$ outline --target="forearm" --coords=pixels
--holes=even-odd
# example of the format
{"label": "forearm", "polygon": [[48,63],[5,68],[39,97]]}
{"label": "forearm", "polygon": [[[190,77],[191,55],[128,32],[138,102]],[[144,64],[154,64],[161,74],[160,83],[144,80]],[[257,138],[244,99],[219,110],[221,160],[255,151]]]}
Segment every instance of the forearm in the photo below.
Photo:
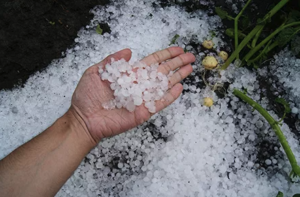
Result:
{"label": "forearm", "polygon": [[87,153],[92,149],[95,144],[86,131],[82,131],[86,129],[84,123],[79,120],[76,112],[69,110],[65,115],[60,118],[50,127],[42,133],[31,140],[14,151],[1,161],[0,162],[0,187],[1,195],[6,196],[54,196],[61,187],[72,174]]}

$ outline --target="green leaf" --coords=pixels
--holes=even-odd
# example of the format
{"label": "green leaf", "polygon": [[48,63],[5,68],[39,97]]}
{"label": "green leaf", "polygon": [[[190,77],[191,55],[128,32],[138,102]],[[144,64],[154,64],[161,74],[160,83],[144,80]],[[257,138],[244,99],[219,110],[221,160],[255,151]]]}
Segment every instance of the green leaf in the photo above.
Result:
{"label": "green leaf", "polygon": [[258,24],[263,22],[263,19],[262,18],[258,18],[257,21]]}
{"label": "green leaf", "polygon": [[278,35],[276,39],[276,40],[281,48],[282,47],[284,46],[295,37],[300,30],[300,27],[290,27],[288,28],[287,28],[281,31]]}
{"label": "green leaf", "polygon": [[251,65],[256,69],[260,68],[258,67],[260,66],[256,63],[254,61]]}
{"label": "green leaf", "polygon": [[247,88],[243,88],[242,91],[243,93],[247,95]]}
{"label": "green leaf", "polygon": [[240,20],[241,25],[242,29],[244,29],[248,27],[249,27],[250,21],[248,17],[243,15],[241,19]]}
{"label": "green leaf", "polygon": [[211,39],[214,39],[212,38],[216,37],[216,33],[212,30],[210,31],[209,31]]}
{"label": "green leaf", "polygon": [[177,33],[172,39],[170,43],[170,45],[175,44],[177,39],[180,37]]}
{"label": "green leaf", "polygon": [[284,112],[286,113],[290,113],[291,110],[290,107],[289,103],[284,99],[282,98],[277,98],[276,97],[275,102],[282,104],[284,106],[285,110]]}
{"label": "green leaf", "polygon": [[276,197],[284,197],[284,194],[280,191],[279,191]]}
{"label": "green leaf", "polygon": [[[230,37],[233,38],[234,38],[234,29],[233,28],[229,28],[225,30],[225,34]],[[238,37],[241,39],[245,38],[247,36],[244,34],[239,30],[238,31]]]}
{"label": "green leaf", "polygon": [[[263,19],[259,18],[258,17],[257,24],[261,24],[261,25],[272,22],[272,20],[270,16],[268,16]],[[268,14],[270,15],[270,13]]]}
{"label": "green leaf", "polygon": [[292,12],[291,10],[288,16],[287,23],[288,24],[294,22],[299,22],[300,20],[300,11],[296,10],[292,10]]}
{"label": "green leaf", "polygon": [[300,194],[294,194],[293,197],[300,197]]}
{"label": "green leaf", "polygon": [[103,29],[101,29],[100,25],[97,25],[96,30],[97,33],[101,35],[102,35],[103,31]]}
{"label": "green leaf", "polygon": [[296,36],[291,43],[291,47],[292,53],[293,51],[295,55],[296,55],[300,54],[300,36]]}
{"label": "green leaf", "polygon": [[227,11],[221,9],[220,7],[216,7],[215,10],[215,11],[220,18],[222,19],[226,19],[226,18],[230,20],[233,18],[229,16],[228,13],[229,12],[225,12]]}
{"label": "green leaf", "polygon": [[234,36],[234,32],[233,28],[229,28],[225,30],[225,34],[230,37],[233,38]]}
{"label": "green leaf", "polygon": [[257,20],[257,24],[265,24],[267,22],[261,18],[258,18]]}

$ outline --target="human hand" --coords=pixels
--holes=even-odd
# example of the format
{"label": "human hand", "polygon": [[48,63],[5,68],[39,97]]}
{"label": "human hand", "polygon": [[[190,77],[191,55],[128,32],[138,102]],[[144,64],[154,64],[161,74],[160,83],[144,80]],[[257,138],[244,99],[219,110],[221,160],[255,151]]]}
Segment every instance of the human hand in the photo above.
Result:
{"label": "human hand", "polygon": [[[136,107],[135,111],[131,112],[124,108],[107,110],[102,107],[102,104],[113,99],[113,92],[110,88],[110,83],[107,81],[102,81],[98,71],[99,67],[103,67],[110,62],[112,57],[115,60],[126,59],[124,60],[129,61],[131,57],[131,50],[125,49],[107,57],[101,62],[87,69],[83,75],[72,97],[72,102],[70,110],[85,129],[87,133],[95,143],[98,143],[102,138],[114,136],[137,126],[148,120],[152,115],[144,105],[144,104]],[[183,49],[179,47],[171,47],[160,51],[156,52],[144,58],[141,61],[148,65],[159,63],[158,71],[166,75],[171,71],[178,69],[169,79],[169,89],[162,99],[156,102],[156,113],[169,105],[179,97],[183,89],[180,81],[189,75],[193,71],[191,63],[195,61],[194,55],[190,53],[184,53]]]}

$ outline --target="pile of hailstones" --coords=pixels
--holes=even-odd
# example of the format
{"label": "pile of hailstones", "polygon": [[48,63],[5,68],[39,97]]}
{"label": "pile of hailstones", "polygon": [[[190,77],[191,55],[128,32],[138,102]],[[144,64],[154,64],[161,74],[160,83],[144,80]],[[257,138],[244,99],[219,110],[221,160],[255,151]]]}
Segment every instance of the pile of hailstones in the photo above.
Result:
{"label": "pile of hailstones", "polygon": [[106,80],[110,82],[110,87],[113,91],[114,97],[113,99],[105,103],[102,104],[105,109],[125,108],[131,112],[135,110],[136,106],[140,106],[144,103],[149,112],[154,113],[156,112],[155,101],[160,100],[168,89],[168,77],[171,75],[167,76],[159,72],[158,71],[158,64],[153,64],[148,66],[142,62],[136,62],[131,64],[122,59],[118,61],[111,60],[113,61],[109,64],[108,64],[103,68],[99,68],[100,76],[102,80]]}

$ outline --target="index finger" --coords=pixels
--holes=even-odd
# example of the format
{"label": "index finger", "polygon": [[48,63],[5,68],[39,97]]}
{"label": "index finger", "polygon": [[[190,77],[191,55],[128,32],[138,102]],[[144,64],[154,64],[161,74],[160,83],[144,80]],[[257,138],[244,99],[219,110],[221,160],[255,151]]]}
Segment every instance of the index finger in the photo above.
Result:
{"label": "index finger", "polygon": [[158,51],[148,56],[141,60],[141,61],[147,65],[155,64],[156,63],[162,63],[162,62],[167,60],[178,56],[179,55],[184,54],[184,50],[180,47],[170,47],[163,50],[159,51]]}

